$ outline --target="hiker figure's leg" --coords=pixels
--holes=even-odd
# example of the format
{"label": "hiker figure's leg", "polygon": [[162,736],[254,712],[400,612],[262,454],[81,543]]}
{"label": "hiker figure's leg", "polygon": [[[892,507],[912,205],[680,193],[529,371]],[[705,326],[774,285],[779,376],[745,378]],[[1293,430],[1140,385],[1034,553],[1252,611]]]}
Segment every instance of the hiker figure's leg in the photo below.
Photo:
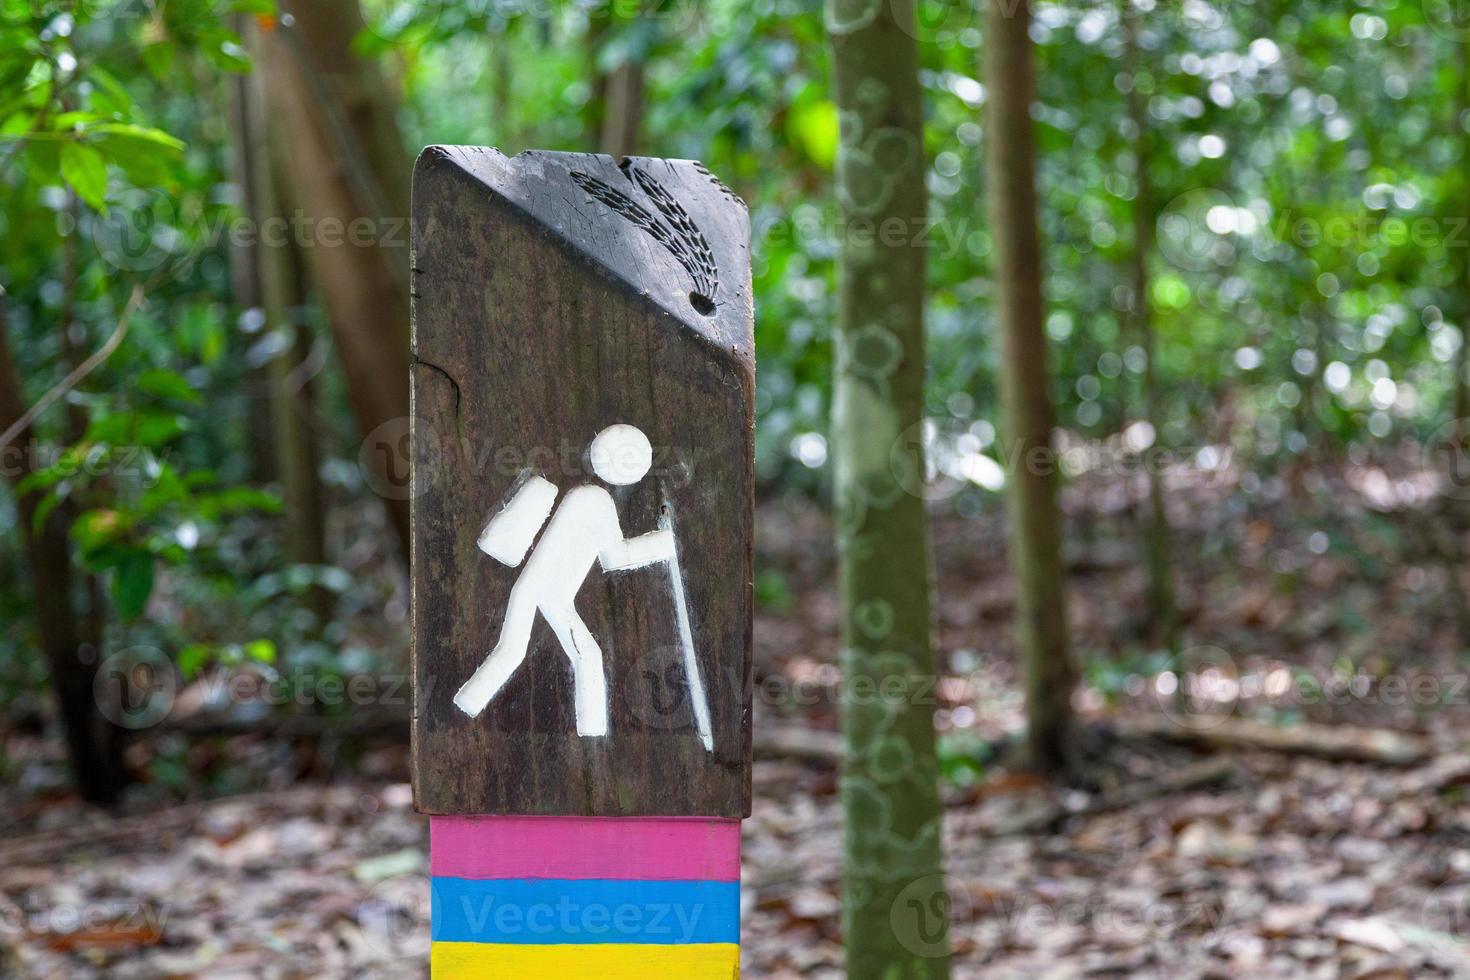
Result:
{"label": "hiker figure's leg", "polygon": [[606,679],[602,653],[590,631],[572,606],[559,609],[542,611],[570,660],[573,673],[575,711],[578,734],[582,736],[606,736],[608,729],[608,707]]}
{"label": "hiker figure's leg", "polygon": [[477,717],[526,658],[536,613],[535,596],[523,596],[522,591],[513,587],[501,634],[496,646],[454,697],[454,703],[470,717]]}

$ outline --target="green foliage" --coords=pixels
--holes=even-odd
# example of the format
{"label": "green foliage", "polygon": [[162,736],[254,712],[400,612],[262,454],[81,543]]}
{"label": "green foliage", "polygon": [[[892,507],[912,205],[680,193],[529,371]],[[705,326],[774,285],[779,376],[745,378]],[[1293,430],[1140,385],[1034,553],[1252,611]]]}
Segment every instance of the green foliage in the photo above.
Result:
{"label": "green foliage", "polygon": [[185,679],[193,679],[200,675],[206,666],[233,667],[249,664],[275,664],[278,652],[275,643],[267,639],[259,639],[245,643],[214,645],[195,643],[185,647],[178,653],[177,662],[180,672]]}
{"label": "green foliage", "polygon": [[[245,482],[243,421],[253,399],[241,398],[253,338],[237,328],[229,305],[229,241],[221,232],[235,215],[227,187],[228,133],[216,124],[226,110],[226,74],[251,67],[231,22],[235,13],[270,14],[272,3],[187,1],[159,5],[123,3],[0,3],[0,217],[0,283],[8,343],[21,367],[26,401],[33,403],[116,333],[118,348],[36,421],[30,473],[15,489],[41,494],[34,526],[65,510],[79,568],[100,577],[114,621],[106,639],[109,650],[144,642],[194,658],[203,646],[221,663],[237,655],[260,661],[274,657],[276,639],[299,641],[307,631],[289,629],[300,592],[254,602],[273,611],[255,623],[240,599],[263,563],[241,548],[242,534],[257,533],[259,516],[280,512],[274,491]],[[8,609],[0,642],[0,703],[37,690],[41,661],[32,654],[35,622]],[[6,601],[25,602],[19,534],[5,534]],[[144,290],[141,305],[128,302],[137,286]]]}
{"label": "green foliage", "polygon": [[979,783],[985,776],[986,768],[992,760],[993,751],[989,743],[972,729],[961,729],[940,734],[936,747],[941,777],[949,784],[960,787],[970,786]]}
{"label": "green foliage", "polygon": [[795,600],[785,575],[775,569],[765,568],[757,571],[755,583],[755,598],[758,607],[775,614],[785,614],[791,612]]}
{"label": "green foliage", "polygon": [[[1037,128],[1054,403],[1068,445],[1135,448],[1143,352],[1129,332],[1136,137],[1124,105],[1133,85],[1146,96],[1157,246],[1150,260],[1160,406],[1154,441],[1178,449],[1178,465],[1229,459],[1251,476],[1227,507],[1239,514],[1304,458],[1345,458],[1360,466],[1413,453],[1450,416],[1455,363],[1470,316],[1467,137],[1457,37],[1429,19],[1441,4],[1284,4],[1263,0],[1140,3],[1143,71],[1126,73],[1116,3],[1036,2]],[[326,589],[350,615],[377,622],[393,597],[363,568],[281,567],[279,499],[249,468],[248,420],[260,395],[252,376],[277,341],[232,295],[230,225],[240,217],[230,164],[230,83],[251,65],[236,32],[237,16],[273,16],[270,0],[0,0],[0,304],[30,404],[114,334],[136,286],[146,290],[118,350],[38,419],[40,520],[66,508],[79,562],[102,577],[116,621],[107,643],[149,642],[176,653],[187,673],[273,658],[338,666],[375,647],[346,622],[322,623],[306,608],[313,589]],[[356,50],[383,62],[404,102],[400,116],[412,148],[431,142],[592,150],[598,71],[637,57],[647,63],[644,153],[701,159],[750,205],[757,326],[757,459],[763,493],[827,493],[834,263],[843,234],[831,183],[839,130],[819,0],[723,0],[607,5],[586,1],[364,0],[368,22]],[[982,220],[984,44],[977,4],[919,4],[929,197],[927,436],[941,505],[970,516],[996,504],[998,349],[993,327],[993,230]],[[15,505],[0,493],[0,708],[27,701],[40,684]],[[318,429],[334,509],[367,505],[340,372],[322,343]],[[1405,546],[1392,519],[1363,518],[1364,544],[1328,535],[1328,552],[1373,582],[1393,576]],[[1087,679],[1108,697],[1156,655],[1138,653],[1119,666],[1093,660]],[[755,582],[761,609],[783,614],[794,601],[785,578],[768,569]],[[353,509],[340,551],[359,553],[373,532]],[[1334,628],[1354,634],[1371,626],[1347,601],[1333,610]],[[1201,558],[1229,561],[1229,547],[1214,540]],[[1302,589],[1302,572],[1276,583]]]}
{"label": "green foliage", "polygon": [[[1412,3],[1376,10],[1257,2],[1146,5],[1141,41],[1159,246],[1152,260],[1159,385],[1165,394],[1157,439],[1182,451],[1211,446],[1265,472],[1314,448],[1363,444],[1386,452],[1400,435],[1426,436],[1444,419],[1463,304],[1453,278],[1458,255],[1446,220],[1462,210],[1461,137],[1452,127],[1455,46]],[[808,435],[827,435],[832,259],[839,236],[829,183],[837,136],[819,3],[762,0],[749,4],[645,5],[661,31],[648,46],[647,153],[699,157],[748,200],[755,232],[760,473],[770,481],[815,490],[826,466]],[[1040,166],[1058,421],[1078,439],[1116,440],[1136,416],[1142,353],[1126,330],[1136,141],[1127,116],[1119,10],[1109,3],[1037,4]],[[363,39],[373,51],[403,59],[412,140],[587,150],[588,62],[610,64],[631,43],[615,24],[594,51],[583,50],[606,8],[571,3],[536,6],[440,3],[412,7],[384,6]],[[983,181],[979,17],[969,5],[935,4],[921,10],[933,246],[929,255],[930,410],[941,431],[971,431],[992,457],[998,365],[988,306],[990,231],[979,216]],[[514,101],[499,118],[492,97],[494,52],[504,45]],[[1420,219],[1435,223],[1420,245],[1392,231]]]}

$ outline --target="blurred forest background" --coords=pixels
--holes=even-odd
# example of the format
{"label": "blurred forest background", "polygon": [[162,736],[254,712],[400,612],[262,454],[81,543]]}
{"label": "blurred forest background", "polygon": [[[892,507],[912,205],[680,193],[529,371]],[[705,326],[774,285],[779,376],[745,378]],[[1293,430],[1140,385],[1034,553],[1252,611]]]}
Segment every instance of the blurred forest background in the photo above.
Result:
{"label": "blurred forest background", "polygon": [[[26,976],[403,976],[425,963],[426,837],[407,796],[408,198],[411,158],[429,143],[697,158],[748,203],[753,231],[757,355],[756,794],[746,835],[744,967],[750,976],[840,975],[865,976],[1463,977],[1470,940],[1470,766],[1463,729],[1470,697],[1470,394],[1470,14],[1455,0],[1111,0],[1070,2],[814,0],[301,0],[0,0],[0,679],[0,971]],[[897,530],[833,518],[880,490],[845,482],[876,465],[932,531],[933,592],[923,542]],[[843,673],[932,677],[932,698],[886,719],[844,712]],[[879,247],[882,283],[863,276],[860,218],[904,217],[905,238]],[[864,384],[911,424],[875,433],[851,407]],[[893,310],[911,329],[866,326],[864,307]]]}

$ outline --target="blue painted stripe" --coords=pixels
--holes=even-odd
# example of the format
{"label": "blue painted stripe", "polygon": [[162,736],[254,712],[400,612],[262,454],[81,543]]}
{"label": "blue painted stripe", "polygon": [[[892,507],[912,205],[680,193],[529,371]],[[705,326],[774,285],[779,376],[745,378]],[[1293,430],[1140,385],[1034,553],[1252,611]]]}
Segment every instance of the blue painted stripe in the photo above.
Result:
{"label": "blue painted stripe", "polygon": [[558,944],[684,944],[739,943],[739,882],[710,881],[663,881],[531,879],[476,880],[437,876],[432,879],[432,937],[435,941],[539,945]]}

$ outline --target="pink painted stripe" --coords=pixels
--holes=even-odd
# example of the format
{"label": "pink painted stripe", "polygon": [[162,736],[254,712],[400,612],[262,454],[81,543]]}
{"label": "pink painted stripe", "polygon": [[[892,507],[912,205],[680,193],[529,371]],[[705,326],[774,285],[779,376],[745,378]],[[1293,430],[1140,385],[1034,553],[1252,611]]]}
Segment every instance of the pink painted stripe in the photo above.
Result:
{"label": "pink painted stripe", "polygon": [[601,818],[526,816],[433,816],[431,820],[431,873],[435,876],[480,879],[556,878],[562,879],[738,881],[740,866],[740,821],[727,819],[683,818]]}

